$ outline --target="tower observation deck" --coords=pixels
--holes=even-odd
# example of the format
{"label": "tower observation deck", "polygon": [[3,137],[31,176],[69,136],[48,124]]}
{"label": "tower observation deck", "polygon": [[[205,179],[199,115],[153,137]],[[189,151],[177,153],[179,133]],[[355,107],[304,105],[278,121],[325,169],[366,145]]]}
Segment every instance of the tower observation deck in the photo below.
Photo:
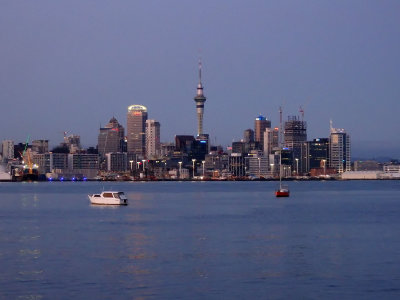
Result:
{"label": "tower observation deck", "polygon": [[195,97],[194,96],[194,100],[196,103],[196,108],[198,125],[197,128],[197,136],[202,136],[203,134],[203,122],[204,108],[204,104],[206,100],[206,98],[203,93],[203,88],[201,78],[202,65],[200,60],[199,65],[199,82],[197,86],[197,93]]}

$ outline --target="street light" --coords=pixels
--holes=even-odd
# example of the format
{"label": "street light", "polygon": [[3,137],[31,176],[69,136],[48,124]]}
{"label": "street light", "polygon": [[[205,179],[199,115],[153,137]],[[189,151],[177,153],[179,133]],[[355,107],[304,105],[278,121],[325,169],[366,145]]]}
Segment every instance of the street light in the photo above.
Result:
{"label": "street light", "polygon": [[205,162],[203,159],[202,163],[203,171],[203,178],[204,180],[205,172]]}
{"label": "street light", "polygon": [[137,165],[137,170],[139,170],[140,166],[140,162],[138,160]]}
{"label": "street light", "polygon": [[194,178],[195,172],[195,165],[196,159],[192,159],[193,167],[193,172],[191,173],[193,173],[192,177]]}
{"label": "street light", "polygon": [[298,172],[298,167],[299,159],[298,158],[294,159],[296,160],[296,175],[297,177],[299,173]]}
{"label": "street light", "polygon": [[133,160],[128,161],[130,162],[130,168],[132,174],[132,170]]}
{"label": "street light", "polygon": [[274,164],[272,163],[270,164],[271,168],[271,172],[273,177],[274,177]]}
{"label": "street light", "polygon": [[145,161],[147,160],[142,160],[143,164],[143,173],[145,170]]}
{"label": "street light", "polygon": [[261,177],[260,174],[260,157],[258,157],[258,171],[259,179]]}
{"label": "street light", "polygon": [[178,162],[179,164],[179,178],[183,177],[181,176],[181,172],[182,168],[181,170],[182,165],[182,161]]}

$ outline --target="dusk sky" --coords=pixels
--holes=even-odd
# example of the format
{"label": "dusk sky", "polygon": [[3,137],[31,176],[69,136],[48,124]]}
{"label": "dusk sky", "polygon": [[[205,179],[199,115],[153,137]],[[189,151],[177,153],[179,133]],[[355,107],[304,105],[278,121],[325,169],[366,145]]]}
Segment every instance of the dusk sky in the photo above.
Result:
{"label": "dusk sky", "polygon": [[195,135],[197,126],[194,98],[198,81],[198,59],[202,57],[204,93],[206,97],[204,121],[204,131],[210,134],[212,143],[227,145],[242,138],[245,129],[254,127],[254,120],[260,113],[271,120],[274,127],[279,125],[279,106],[283,106],[284,120],[289,115],[299,115],[299,107],[303,106],[308,127],[308,139],[329,136],[329,119],[336,128],[345,128],[352,138],[353,157],[370,157],[388,155],[400,159],[400,1],[235,1],[164,1],[12,1],[0,0],[0,99],[1,103],[0,140],[11,139],[18,143],[30,139],[48,139],[53,147],[62,141],[64,131],[80,135],[83,146],[96,146],[100,124],[104,126],[114,115],[126,129],[127,106],[140,103],[148,108],[149,119],[157,119],[161,124],[161,138],[163,142],[172,142],[176,134]]}

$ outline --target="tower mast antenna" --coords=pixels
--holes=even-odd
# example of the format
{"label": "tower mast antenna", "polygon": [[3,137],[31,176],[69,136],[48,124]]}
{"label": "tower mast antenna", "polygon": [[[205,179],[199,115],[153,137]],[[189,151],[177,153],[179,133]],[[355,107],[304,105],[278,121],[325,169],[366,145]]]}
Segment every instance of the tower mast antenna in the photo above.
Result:
{"label": "tower mast antenna", "polygon": [[199,59],[199,65],[198,63],[199,73],[199,82],[197,86],[197,92],[195,98],[194,96],[194,100],[196,103],[196,108],[198,125],[197,128],[197,136],[202,136],[203,134],[203,123],[204,107],[204,103],[206,100],[206,98],[203,93],[202,78],[202,66],[201,59]]}
{"label": "tower mast antenna", "polygon": [[199,70],[199,82],[201,85],[202,81],[202,65],[201,58],[199,58],[199,64],[198,62]]}

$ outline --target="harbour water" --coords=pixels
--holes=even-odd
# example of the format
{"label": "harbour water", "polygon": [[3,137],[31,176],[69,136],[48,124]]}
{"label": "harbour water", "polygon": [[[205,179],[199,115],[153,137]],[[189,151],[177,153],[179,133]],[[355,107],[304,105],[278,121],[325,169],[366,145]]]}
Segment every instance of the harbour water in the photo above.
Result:
{"label": "harbour water", "polygon": [[[322,181],[318,182],[290,182],[291,198],[274,198],[275,182],[125,182],[72,182],[0,183],[0,299],[330,299],[400,299],[400,181]],[[126,193],[130,202],[126,207],[90,206],[87,194],[100,192],[104,189],[122,190]]]}

